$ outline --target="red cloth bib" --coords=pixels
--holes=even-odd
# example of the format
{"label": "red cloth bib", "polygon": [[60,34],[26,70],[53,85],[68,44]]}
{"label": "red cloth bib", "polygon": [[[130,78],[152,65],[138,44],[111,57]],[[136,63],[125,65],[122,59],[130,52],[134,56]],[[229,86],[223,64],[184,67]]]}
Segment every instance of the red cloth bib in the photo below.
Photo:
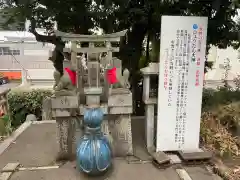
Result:
{"label": "red cloth bib", "polygon": [[107,79],[110,84],[114,84],[118,82],[116,75],[116,67],[113,68],[108,70],[107,71]]}
{"label": "red cloth bib", "polygon": [[73,85],[76,85],[76,80],[77,76],[76,78],[76,72],[71,70],[69,69],[71,68],[65,68],[64,70],[67,72],[70,78]]}

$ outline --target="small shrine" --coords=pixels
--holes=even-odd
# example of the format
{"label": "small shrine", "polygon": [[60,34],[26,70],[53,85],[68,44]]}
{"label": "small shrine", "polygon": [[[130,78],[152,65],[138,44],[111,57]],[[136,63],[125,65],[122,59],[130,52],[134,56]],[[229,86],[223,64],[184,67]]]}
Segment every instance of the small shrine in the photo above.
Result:
{"label": "small shrine", "polygon": [[[111,164],[111,157],[133,155],[131,123],[132,103],[132,92],[129,90],[130,86],[128,80],[130,74],[127,68],[122,71],[122,65],[121,60],[114,56],[113,52],[119,52],[119,47],[112,45],[119,43],[121,37],[125,35],[127,30],[115,33],[103,35],[83,35],[66,33],[58,31],[54,33],[65,42],[71,42],[71,48],[64,48],[64,52],[71,53],[71,60],[69,66],[65,68],[64,73],[62,77],[58,71],[54,72],[55,85],[53,87],[55,94],[51,99],[51,109],[53,118],[56,119],[58,128],[59,148],[59,153],[58,157],[66,160],[77,157],[77,164],[83,172],[90,174],[96,174],[106,170]],[[84,43],[84,47],[80,46]]]}

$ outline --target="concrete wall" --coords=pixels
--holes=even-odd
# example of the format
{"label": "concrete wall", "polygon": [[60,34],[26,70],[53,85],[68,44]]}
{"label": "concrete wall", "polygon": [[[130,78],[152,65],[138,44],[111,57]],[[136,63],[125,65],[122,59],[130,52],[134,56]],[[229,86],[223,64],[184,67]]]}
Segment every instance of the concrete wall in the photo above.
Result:
{"label": "concrete wall", "polygon": [[53,75],[54,69],[27,69],[27,78],[30,80],[41,80],[52,81],[54,80]]}

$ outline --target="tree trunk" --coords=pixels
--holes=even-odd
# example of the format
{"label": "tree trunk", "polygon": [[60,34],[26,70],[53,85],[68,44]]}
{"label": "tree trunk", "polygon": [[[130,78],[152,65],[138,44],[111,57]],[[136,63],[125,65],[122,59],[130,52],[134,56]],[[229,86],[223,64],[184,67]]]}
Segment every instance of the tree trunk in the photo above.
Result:
{"label": "tree trunk", "polygon": [[60,72],[60,73],[62,76],[64,72],[63,71],[63,60],[64,62],[63,48],[59,47],[58,49],[57,46],[58,46],[57,44],[54,50],[56,54],[56,57],[54,61],[53,60],[53,64],[56,70]]}
{"label": "tree trunk", "polygon": [[123,66],[128,68],[131,73],[131,77],[130,79],[132,92],[133,94],[133,112],[134,114],[138,114],[138,108],[137,103],[141,102],[142,101],[141,96],[142,93],[139,89],[140,71],[139,73],[139,60],[142,54],[142,43],[144,39],[147,30],[145,25],[143,24],[137,24],[132,27],[132,31],[130,31],[127,35],[127,40],[126,44],[122,45],[120,53],[120,56],[123,61]]}
{"label": "tree trunk", "polygon": [[160,40],[156,38],[155,34],[152,39],[152,49],[151,58],[152,62],[159,62],[159,58],[160,46]]}
{"label": "tree trunk", "polygon": [[144,67],[147,66],[150,61],[150,34],[149,32],[147,36],[147,40],[146,53],[146,60],[144,66]]}

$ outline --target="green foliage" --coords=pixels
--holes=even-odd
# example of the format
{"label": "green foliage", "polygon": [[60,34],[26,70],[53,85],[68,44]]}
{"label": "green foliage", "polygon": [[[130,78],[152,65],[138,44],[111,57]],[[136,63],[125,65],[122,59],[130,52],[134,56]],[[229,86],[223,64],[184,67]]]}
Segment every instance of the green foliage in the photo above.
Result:
{"label": "green foliage", "polygon": [[201,125],[201,140],[205,147],[212,150],[213,152],[217,152],[220,156],[238,156],[240,153],[240,138],[234,137],[239,135],[240,121],[240,90],[234,90],[227,88],[221,88],[217,90],[209,89],[204,89],[203,94],[203,100],[202,104],[203,110]]}
{"label": "green foliage", "polygon": [[[9,22],[25,19],[35,17],[38,27],[46,28],[50,32],[52,32],[55,20],[58,24],[59,30],[68,32],[89,33],[90,29],[98,27],[102,28],[104,32],[109,33],[133,27],[137,24],[147,28],[146,34],[159,37],[161,20],[161,15],[186,15],[207,16],[209,19],[208,34],[208,44],[212,44],[224,48],[228,45],[235,44],[238,39],[238,32],[239,28],[236,23],[231,18],[236,15],[239,2],[230,0],[212,0],[200,1],[192,0],[170,1],[166,1],[150,0],[146,1],[130,0],[112,0],[106,1],[98,0],[92,1],[70,0],[1,0],[0,7],[9,12]],[[138,34],[134,34],[134,36],[138,36]]]}
{"label": "green foliage", "polygon": [[48,90],[45,90],[37,89],[35,90],[30,90],[26,91],[22,90],[11,91],[8,95],[8,100],[11,118],[12,124],[13,127],[17,127],[25,121],[27,113],[28,114],[35,114],[39,120],[41,118],[42,102],[44,98],[48,97],[52,95],[52,91]]}
{"label": "green foliage", "polygon": [[[14,30],[12,29],[24,30],[25,24],[25,18],[23,14],[19,12],[20,9],[15,6],[14,6],[13,2],[14,4],[13,0],[0,0],[0,6],[1,10],[0,15],[0,28],[6,30]],[[19,15],[20,14],[22,15]]]}
{"label": "green foliage", "polygon": [[146,67],[147,62],[146,57],[145,55],[142,55],[139,62],[139,69]]}
{"label": "green foliage", "polygon": [[[3,115],[5,116],[0,117],[0,136],[6,136],[10,134],[12,131],[10,119],[8,115]],[[1,137],[0,138],[1,141]]]}
{"label": "green foliage", "polygon": [[220,105],[225,105],[229,104],[233,102],[240,101],[240,92],[237,88],[237,90],[232,90],[228,88],[221,88],[217,90],[211,89],[204,89],[203,92],[202,107],[204,111],[218,107]]}
{"label": "green foliage", "polygon": [[231,103],[227,105],[223,106],[220,106],[213,111],[213,115],[219,119],[221,124],[226,127],[229,131],[233,133],[233,135],[237,135],[238,136],[240,131],[239,130],[238,128],[240,128],[240,103],[239,101],[237,102]]}

